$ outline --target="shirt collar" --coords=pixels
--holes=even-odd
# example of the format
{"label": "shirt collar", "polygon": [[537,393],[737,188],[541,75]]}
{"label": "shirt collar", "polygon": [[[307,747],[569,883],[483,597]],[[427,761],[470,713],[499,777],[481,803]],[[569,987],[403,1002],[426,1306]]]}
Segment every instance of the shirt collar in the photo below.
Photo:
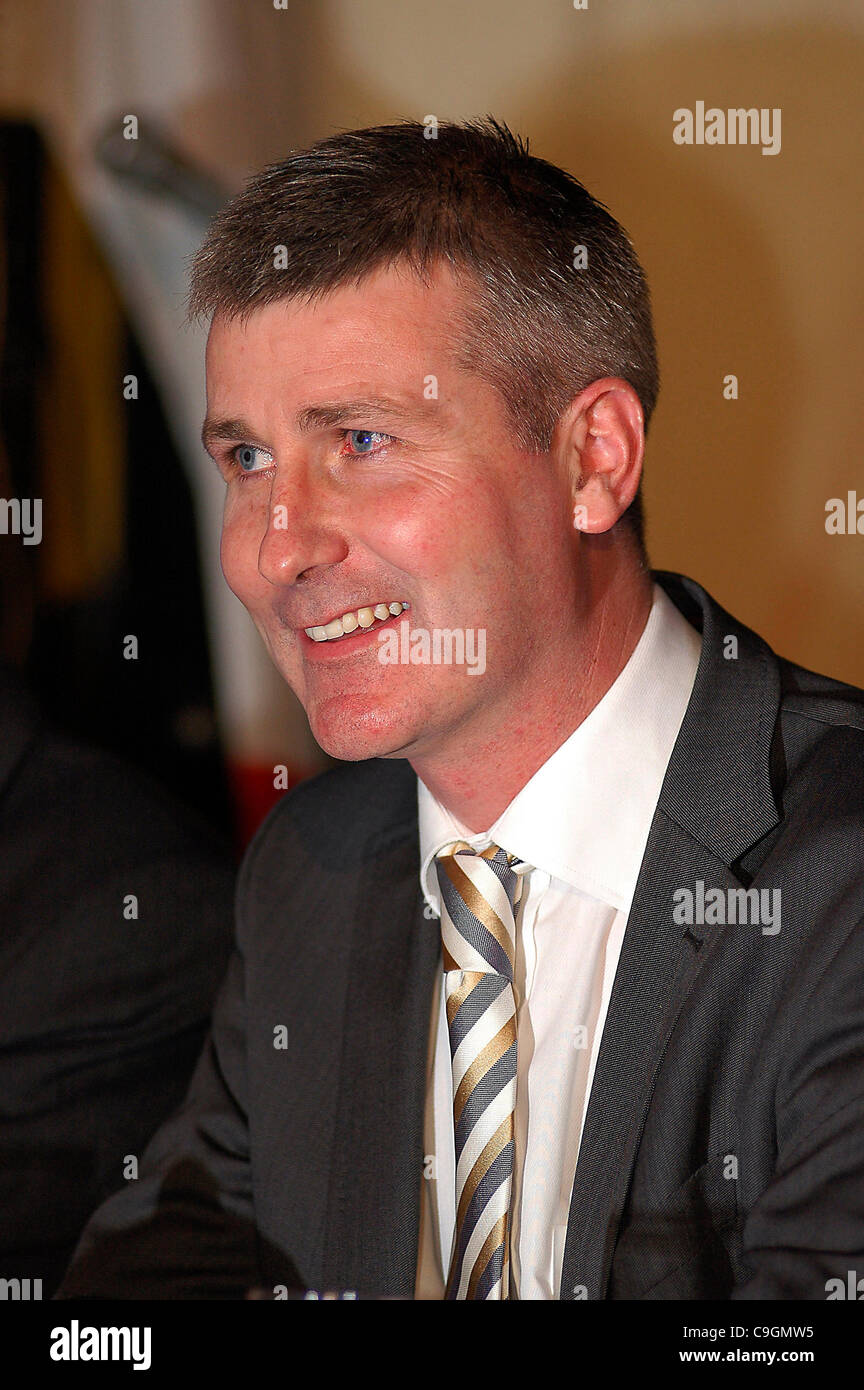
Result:
{"label": "shirt collar", "polygon": [[470,834],[418,779],[418,804],[422,894],[437,916],[441,912],[434,858],[446,844],[461,838],[478,850],[493,842],[579,891],[625,912],[629,911],[663,779],[690,698],[701,651],[701,637],[656,583],[651,611],[642,636],[618,678],[582,723],[534,774],[486,833]]}

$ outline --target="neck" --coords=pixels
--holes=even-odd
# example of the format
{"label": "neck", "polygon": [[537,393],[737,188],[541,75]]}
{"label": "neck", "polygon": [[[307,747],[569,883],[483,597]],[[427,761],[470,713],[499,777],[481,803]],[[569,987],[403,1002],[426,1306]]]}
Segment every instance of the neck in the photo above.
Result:
{"label": "neck", "polygon": [[562,633],[554,651],[541,653],[517,691],[508,693],[508,708],[484,711],[483,728],[459,729],[458,736],[448,748],[410,759],[416,773],[433,795],[473,834],[487,830],[535,773],[569,737],[604,696],[628,662],[644,630],[651,609],[652,583],[650,573],[635,566],[623,567],[615,555],[581,592],[583,601],[574,617],[575,631]]}

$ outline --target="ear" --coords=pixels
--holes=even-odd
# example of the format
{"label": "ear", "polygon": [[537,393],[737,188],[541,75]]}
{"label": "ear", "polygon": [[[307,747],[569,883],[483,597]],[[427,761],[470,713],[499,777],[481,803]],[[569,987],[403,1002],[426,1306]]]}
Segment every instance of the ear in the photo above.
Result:
{"label": "ear", "polygon": [[640,483],[644,453],[644,416],[638,396],[632,386],[621,378],[604,378],[594,382],[569,404],[558,421],[553,439],[553,447],[558,463],[569,483],[574,529],[588,533],[602,533],[610,530],[633,501]]}

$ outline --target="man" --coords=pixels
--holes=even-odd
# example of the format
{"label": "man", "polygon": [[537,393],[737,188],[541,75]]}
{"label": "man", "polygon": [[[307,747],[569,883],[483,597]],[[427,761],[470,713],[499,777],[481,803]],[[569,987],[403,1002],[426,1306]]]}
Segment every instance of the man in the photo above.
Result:
{"label": "man", "polygon": [[253,1285],[451,1299],[825,1298],[827,1281],[864,1260],[864,874],[861,870],[864,708],[861,693],[788,665],[688,579],[647,571],[638,502],[645,432],[659,384],[647,288],[626,234],[580,186],[491,121],[427,130],[413,123],[337,135],[265,172],[218,217],[193,270],[192,309],[211,315],[205,443],[227,481],[222,565],[327,752],[350,763],[288,796],[259,833],[241,871],[236,952],[187,1104],[150,1146],[140,1183],[106,1205],[90,1227],[64,1293],[240,1296]]}

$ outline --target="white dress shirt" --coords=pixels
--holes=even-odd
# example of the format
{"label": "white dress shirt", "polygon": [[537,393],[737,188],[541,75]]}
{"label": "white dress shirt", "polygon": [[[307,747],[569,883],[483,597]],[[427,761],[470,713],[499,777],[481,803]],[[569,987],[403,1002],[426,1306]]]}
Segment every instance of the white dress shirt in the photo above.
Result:
{"label": "white dress shirt", "polygon": [[[657,585],[645,630],[623,671],[584,721],[530,779],[486,833],[470,834],[418,780],[421,885],[427,904],[441,914],[434,856],[456,838],[480,849],[493,842],[529,864],[516,921],[517,1078],[510,1281],[520,1299],[558,1299],[571,1191],[600,1040],[637,879],[666,768],[690,698],[701,650],[701,638]],[[446,1277],[455,1229],[455,1168],[451,1063],[443,988],[432,1071],[438,1246],[442,1274]]]}

